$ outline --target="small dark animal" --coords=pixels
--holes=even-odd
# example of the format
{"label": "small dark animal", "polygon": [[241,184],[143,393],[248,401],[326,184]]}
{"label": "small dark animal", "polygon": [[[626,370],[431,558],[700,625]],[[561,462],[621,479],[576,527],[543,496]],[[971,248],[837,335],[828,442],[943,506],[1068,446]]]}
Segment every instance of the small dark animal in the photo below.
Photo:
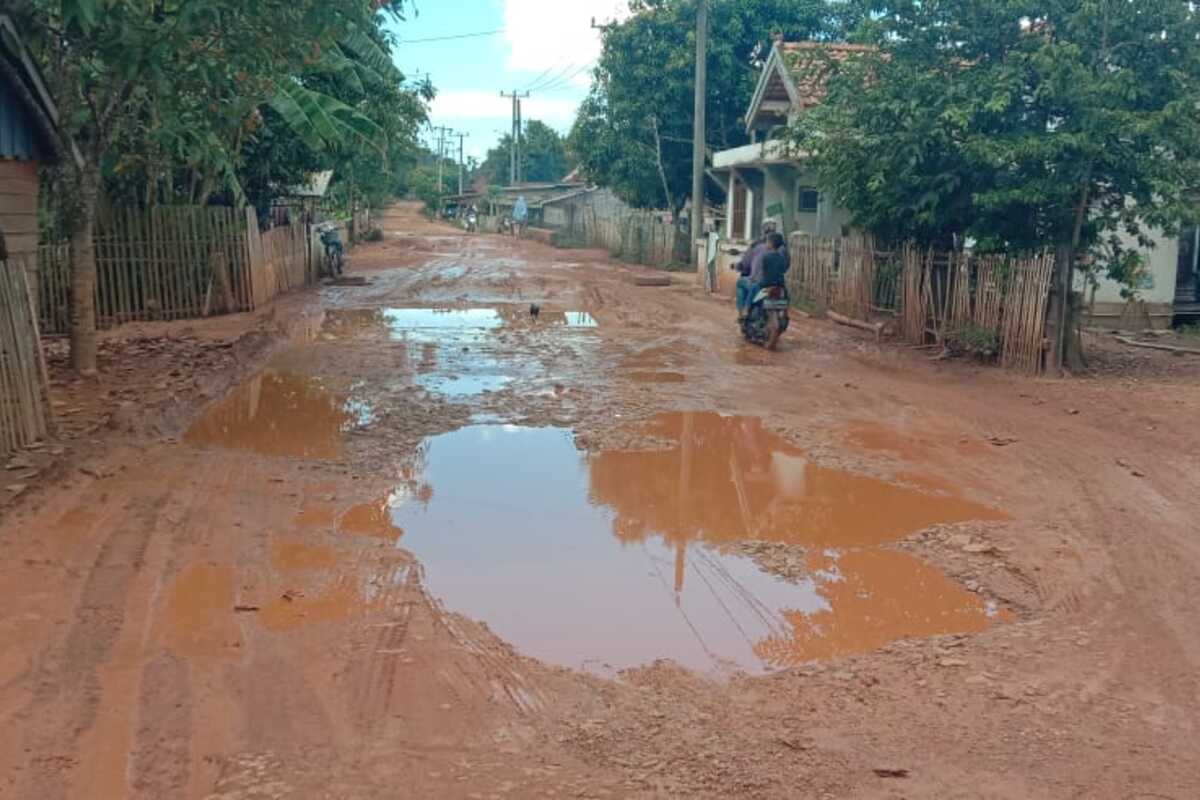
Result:
{"label": "small dark animal", "polygon": [[536,304],[531,304],[529,311],[531,318],[538,319],[540,314],[540,306]]}

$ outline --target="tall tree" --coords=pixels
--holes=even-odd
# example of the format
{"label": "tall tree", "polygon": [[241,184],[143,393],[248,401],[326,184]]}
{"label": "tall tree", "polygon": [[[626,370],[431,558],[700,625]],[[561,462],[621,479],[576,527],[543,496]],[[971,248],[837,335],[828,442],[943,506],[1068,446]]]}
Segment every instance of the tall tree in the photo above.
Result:
{"label": "tall tree", "polygon": [[[622,198],[639,207],[682,207],[691,190],[693,96],[696,0],[631,0],[631,18],[603,29],[603,51],[596,70],[592,90],[581,108],[567,145],[590,180],[613,188]],[[795,40],[822,37],[843,29],[860,12],[853,4],[811,0],[742,0],[711,4],[708,67],[708,147],[721,150],[749,142],[742,121],[759,74],[755,54],[764,55],[774,32]]]}
{"label": "tall tree", "polygon": [[869,3],[873,15],[863,24],[863,37],[879,46],[877,52],[843,68],[831,82],[828,100],[798,124],[798,137],[838,201],[851,209],[863,224],[889,235],[943,243],[957,236],[972,236],[988,247],[1022,250],[1054,248],[1057,262],[1050,315],[1052,343],[1049,365],[1079,365],[1078,337],[1072,335],[1070,306],[1080,255],[1107,250],[1116,274],[1125,262],[1114,243],[1119,232],[1145,238],[1152,227],[1170,232],[1197,213],[1195,198],[1200,185],[1200,137],[1196,136],[1200,91],[1200,14],[1190,0],[904,0]]}
{"label": "tall tree", "polygon": [[[561,180],[573,167],[573,162],[567,151],[565,139],[555,130],[539,120],[529,120],[524,127],[521,149],[521,173],[524,180],[531,182],[551,182]],[[504,135],[496,146],[489,150],[480,170],[490,183],[504,185],[512,184],[511,167],[513,140],[511,135]]]}
{"label": "tall tree", "polygon": [[[380,9],[402,13],[403,1],[347,0],[334,4],[313,0],[206,0],[202,3],[168,0],[11,0],[9,9],[44,66],[65,122],[58,135],[64,153],[77,147],[81,160],[69,159],[61,180],[72,203],[64,211],[64,226],[69,233],[72,283],[71,360],[78,372],[88,375],[96,370],[94,226],[103,170],[118,142],[150,140],[165,164],[173,152],[199,153],[195,160],[230,180],[233,175],[230,144],[261,105],[269,103],[311,146],[338,142],[351,132],[366,136],[378,135],[378,127],[335,99],[313,92],[295,79],[306,66],[344,50],[371,57],[378,55],[367,46],[355,46]],[[140,129],[156,129],[148,138]]]}

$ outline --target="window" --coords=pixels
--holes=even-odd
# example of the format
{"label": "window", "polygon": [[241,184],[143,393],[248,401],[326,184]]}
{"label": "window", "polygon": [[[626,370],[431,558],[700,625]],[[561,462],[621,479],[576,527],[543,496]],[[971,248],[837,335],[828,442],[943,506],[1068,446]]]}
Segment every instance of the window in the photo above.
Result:
{"label": "window", "polygon": [[820,195],[818,191],[811,187],[799,187],[798,211],[801,213],[817,213],[820,199]]}

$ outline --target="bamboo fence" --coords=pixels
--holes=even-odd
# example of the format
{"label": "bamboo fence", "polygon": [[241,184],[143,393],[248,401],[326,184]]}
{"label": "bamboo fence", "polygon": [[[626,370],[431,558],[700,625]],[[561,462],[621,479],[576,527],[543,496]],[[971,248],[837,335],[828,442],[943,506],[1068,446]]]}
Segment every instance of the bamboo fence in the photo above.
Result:
{"label": "bamboo fence", "polygon": [[964,338],[994,342],[1003,367],[1035,374],[1042,370],[1046,317],[1054,258],[1045,255],[1019,259],[993,255],[977,256],[966,253],[942,254],[908,245],[890,253],[877,252],[869,237],[853,237],[827,240],[796,234],[790,244],[792,264],[788,279],[793,297],[865,321],[878,312],[896,315],[898,335],[912,344],[945,343]]}
{"label": "bamboo fence", "polygon": [[0,456],[30,445],[47,435],[50,416],[48,376],[41,351],[34,302],[27,283],[25,267],[15,261],[0,263]]}
{"label": "bamboo fence", "polygon": [[629,214],[618,217],[601,217],[588,208],[580,217],[580,221],[574,229],[568,232],[568,236],[576,242],[588,247],[605,248],[614,258],[631,263],[663,268],[679,263],[690,263],[688,234],[681,233],[675,226],[658,221],[651,213],[639,213]]}
{"label": "bamboo fence", "polygon": [[[97,222],[95,238],[97,327],[107,328],[135,321],[172,320],[205,317],[213,314],[252,311],[281,293],[316,281],[306,225],[299,223],[260,233],[255,210],[218,207],[165,207],[143,211],[117,208],[105,212]],[[38,310],[43,333],[54,335],[66,334],[69,329],[70,286],[69,245],[52,245],[39,249],[38,286]]]}

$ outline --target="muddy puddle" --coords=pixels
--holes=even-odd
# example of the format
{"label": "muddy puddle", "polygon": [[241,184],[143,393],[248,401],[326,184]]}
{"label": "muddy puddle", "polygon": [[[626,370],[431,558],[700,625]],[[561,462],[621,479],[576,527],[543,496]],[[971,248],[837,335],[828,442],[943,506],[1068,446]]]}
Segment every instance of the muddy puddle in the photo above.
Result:
{"label": "muddy puddle", "polygon": [[427,331],[459,333],[497,330],[507,328],[542,328],[589,329],[598,327],[597,321],[588,312],[539,309],[536,318],[531,313],[530,306],[507,305],[486,308],[388,308],[335,310],[327,312],[324,332],[337,338],[360,336],[384,336],[397,340],[406,340]]}
{"label": "muddy puddle", "polygon": [[935,495],[811,463],[801,451],[768,432],[758,420],[694,413],[659,416],[644,431],[656,444],[654,449],[583,454],[566,430],[480,425],[431,439],[421,450],[420,493],[402,487],[386,504],[400,544],[422,560],[430,589],[450,609],[486,621],[497,634],[530,655],[569,666],[605,671],[667,658],[705,672],[762,671],[829,657],[870,651],[896,639],[981,631],[995,620],[998,612],[930,566],[905,553],[881,546],[935,523],[1000,518],[997,511],[950,494]]}
{"label": "muddy puddle", "polygon": [[267,369],[241,385],[222,401],[207,411],[185,434],[184,442],[198,446],[245,450],[268,456],[327,460],[340,458],[344,433],[369,426],[375,419],[374,410],[368,402],[354,396],[353,392],[341,393],[329,390],[319,379]]}

